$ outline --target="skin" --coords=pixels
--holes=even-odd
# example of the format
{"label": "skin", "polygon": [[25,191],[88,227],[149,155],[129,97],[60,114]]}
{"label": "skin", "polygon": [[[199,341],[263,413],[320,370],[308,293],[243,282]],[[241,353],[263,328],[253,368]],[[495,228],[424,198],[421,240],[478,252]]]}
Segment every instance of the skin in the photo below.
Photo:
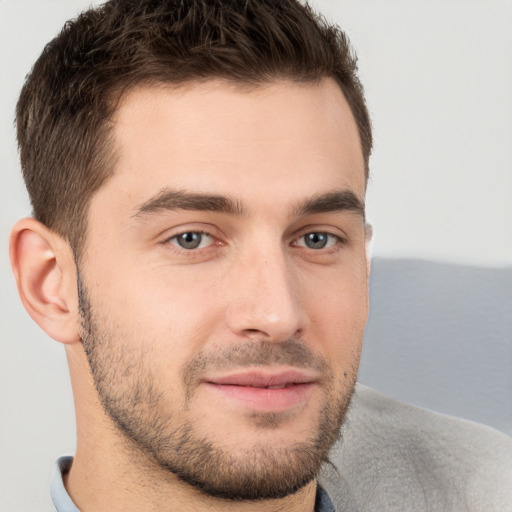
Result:
{"label": "skin", "polygon": [[[177,89],[145,86],[131,91],[122,102],[114,121],[115,174],[92,198],[89,209],[86,248],[79,263],[83,318],[84,300],[89,304],[89,324],[81,318],[74,258],[68,243],[32,219],[22,219],[12,231],[11,258],[22,300],[33,318],[53,337],[66,345],[77,414],[77,452],[65,485],[81,511],[126,510],[270,510],[313,511],[316,485],[313,479],[294,494],[276,499],[234,502],[204,494],[165,469],[161,463],[177,458],[171,446],[153,453],[121,430],[123,418],[136,418],[163,439],[172,439],[180,425],[189,425],[198,438],[206,438],[243,473],[274,454],[276,466],[290,466],[295,446],[309,442],[326,420],[331,433],[337,432],[343,411],[353,391],[368,308],[368,236],[362,211],[342,199],[349,196],[364,204],[365,187],[364,164],[355,121],[339,87],[329,78],[316,83],[277,82],[243,90],[218,79]],[[239,372],[256,371],[259,379],[297,369],[310,379],[300,397],[282,405],[271,391],[269,402],[233,396],[211,381]],[[193,206],[175,208],[175,191],[228,198],[232,207],[202,210]],[[178,244],[177,234],[206,232],[197,249],[185,249]],[[308,247],[305,234],[327,235],[326,247]],[[339,190],[338,198],[319,208],[314,199]],[[290,345],[301,347],[308,357],[293,358],[284,349]]]}

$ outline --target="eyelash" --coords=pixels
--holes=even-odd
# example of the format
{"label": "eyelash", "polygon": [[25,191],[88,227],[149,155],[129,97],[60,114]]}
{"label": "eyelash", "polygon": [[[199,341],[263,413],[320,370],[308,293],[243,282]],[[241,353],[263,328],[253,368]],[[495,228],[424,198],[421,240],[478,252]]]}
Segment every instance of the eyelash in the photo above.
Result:
{"label": "eyelash", "polygon": [[[302,247],[316,252],[332,250],[337,246],[338,246],[347,242],[341,236],[325,231],[320,230],[316,231],[314,230],[312,231],[308,231],[302,234],[297,238],[296,238],[292,244],[294,246]],[[299,240],[304,240],[309,235],[319,235],[324,236],[328,238],[326,244],[329,244],[329,239],[334,242],[328,247],[322,247],[314,249],[314,248],[301,245],[297,245]]]}
{"label": "eyelash", "polygon": [[[319,231],[312,230],[310,231],[304,232],[292,241],[291,245],[315,252],[326,252],[334,250],[338,246],[346,244],[347,240],[342,237],[326,231],[318,230]],[[215,245],[215,237],[211,234],[202,230],[189,230],[178,233],[168,238],[164,241],[164,244],[169,244],[175,247],[182,252],[190,254],[194,253],[202,249],[207,249],[213,245]],[[199,240],[199,246],[188,248],[181,246],[177,240],[185,235],[198,235],[201,237],[208,237],[213,240],[205,247],[200,247],[203,241],[204,240]],[[329,238],[335,242],[327,247],[314,248],[306,246],[305,237],[309,235],[324,236],[328,238],[325,245],[329,244]],[[304,240],[304,245],[299,245],[299,240]],[[176,243],[171,242],[176,239]]]}
{"label": "eyelash", "polygon": [[[174,246],[180,250],[184,251],[189,253],[194,252],[199,249],[205,249],[205,248],[197,247],[187,249],[186,247],[180,246],[178,242],[176,244],[172,243],[173,239],[177,241],[179,237],[183,237],[185,235],[198,235],[202,237],[208,237],[212,239],[212,241],[206,248],[212,246],[215,242],[215,237],[209,233],[205,231],[199,230],[188,230],[190,231],[185,231],[174,235],[168,238],[165,242]],[[202,242],[202,239],[199,244],[199,246]]]}

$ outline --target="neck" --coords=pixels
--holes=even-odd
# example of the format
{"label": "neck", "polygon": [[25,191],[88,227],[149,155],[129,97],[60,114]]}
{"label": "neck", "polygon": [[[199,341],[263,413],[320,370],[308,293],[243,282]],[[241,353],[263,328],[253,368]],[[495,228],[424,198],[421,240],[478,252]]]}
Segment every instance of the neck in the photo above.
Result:
{"label": "neck", "polygon": [[64,483],[71,498],[82,512],[105,512],[113,510],[121,510],[125,512],[154,511],[172,511],[189,512],[196,511],[225,512],[238,511],[257,512],[261,511],[270,512],[313,512],[316,494],[316,482],[312,482],[294,494],[278,500],[265,500],[254,502],[231,501],[208,496],[179,480],[176,476],[161,469],[151,468],[146,462],[135,457],[130,461],[121,462],[117,452],[114,460],[107,455],[112,452],[114,446],[106,447],[100,443],[93,452],[87,447],[77,446],[77,452],[70,472],[65,476]]}

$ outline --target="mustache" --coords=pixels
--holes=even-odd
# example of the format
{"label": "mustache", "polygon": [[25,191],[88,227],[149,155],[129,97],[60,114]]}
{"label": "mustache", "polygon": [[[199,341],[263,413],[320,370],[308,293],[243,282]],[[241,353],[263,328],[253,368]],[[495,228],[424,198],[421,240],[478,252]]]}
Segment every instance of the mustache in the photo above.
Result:
{"label": "mustache", "polygon": [[222,370],[232,370],[249,367],[286,365],[302,369],[313,370],[327,379],[332,379],[332,371],[330,366],[324,358],[313,353],[302,340],[291,339],[280,343],[264,341],[252,341],[220,349],[216,347],[212,349],[212,352],[200,353],[188,362],[183,369],[183,381],[187,390],[191,390],[196,382],[207,372]]}

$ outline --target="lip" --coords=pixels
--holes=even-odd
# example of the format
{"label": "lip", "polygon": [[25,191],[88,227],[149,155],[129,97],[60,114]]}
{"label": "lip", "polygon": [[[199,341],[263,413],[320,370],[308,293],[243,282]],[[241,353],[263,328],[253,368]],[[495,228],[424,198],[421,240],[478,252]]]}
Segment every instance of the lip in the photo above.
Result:
{"label": "lip", "polygon": [[313,389],[317,385],[318,379],[316,375],[310,372],[296,369],[287,369],[283,370],[254,370],[237,372],[225,375],[206,379],[201,383],[218,396],[254,411],[263,412],[282,412],[301,405],[305,403]]}

